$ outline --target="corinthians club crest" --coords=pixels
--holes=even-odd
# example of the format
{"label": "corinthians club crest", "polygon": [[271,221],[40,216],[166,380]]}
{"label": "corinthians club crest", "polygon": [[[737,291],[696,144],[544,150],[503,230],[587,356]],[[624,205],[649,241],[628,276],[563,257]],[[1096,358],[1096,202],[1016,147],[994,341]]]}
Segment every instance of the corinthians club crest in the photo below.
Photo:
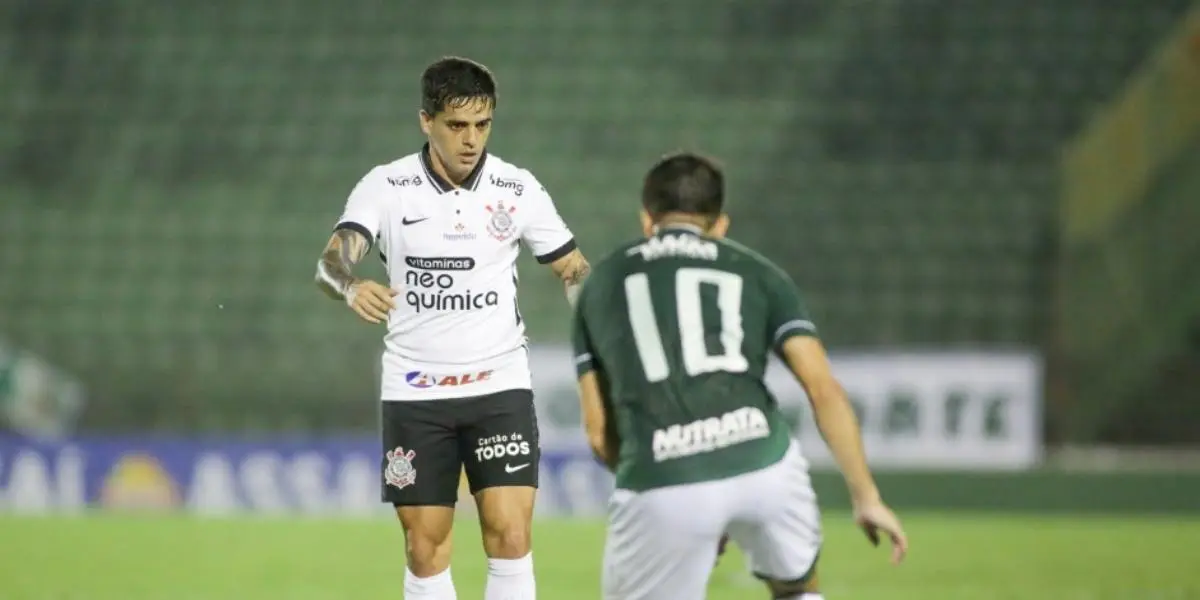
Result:
{"label": "corinthians club crest", "polygon": [[495,208],[489,205],[485,207],[492,215],[487,226],[487,230],[491,236],[500,241],[504,241],[512,237],[515,232],[515,224],[511,215],[516,209],[515,207],[505,207],[503,201],[498,201]]}
{"label": "corinthians club crest", "polygon": [[384,471],[384,476],[387,483],[399,489],[406,487],[415,483],[417,473],[412,461],[415,456],[415,452],[410,450],[406,452],[403,447],[399,447],[386,453],[387,465]]}

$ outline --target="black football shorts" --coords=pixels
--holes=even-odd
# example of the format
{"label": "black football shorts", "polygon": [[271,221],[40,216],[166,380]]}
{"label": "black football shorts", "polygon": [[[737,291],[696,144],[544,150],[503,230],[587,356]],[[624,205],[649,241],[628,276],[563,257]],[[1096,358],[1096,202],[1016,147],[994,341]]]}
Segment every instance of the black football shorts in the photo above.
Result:
{"label": "black football shorts", "polygon": [[491,486],[522,486],[537,487],[540,455],[538,428],[532,393],[529,389],[514,389],[470,398],[411,401],[385,401],[381,403],[382,447],[382,501],[398,506],[456,505],[460,476],[464,468],[472,495]]}

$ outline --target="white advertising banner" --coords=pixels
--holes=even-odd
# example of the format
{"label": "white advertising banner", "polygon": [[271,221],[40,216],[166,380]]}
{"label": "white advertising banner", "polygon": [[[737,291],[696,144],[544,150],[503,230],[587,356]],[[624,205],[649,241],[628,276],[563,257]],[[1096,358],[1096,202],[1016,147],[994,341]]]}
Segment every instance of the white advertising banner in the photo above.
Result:
{"label": "white advertising banner", "polygon": [[[117,511],[182,511],[210,515],[249,513],[387,517],[387,508],[379,499],[380,446],[375,435],[367,432],[346,437],[286,436],[244,439],[232,431],[220,436],[178,437],[155,435],[71,437],[67,439],[40,439],[0,433],[0,513],[75,512],[88,506]],[[986,353],[893,353],[834,356],[834,369],[860,414],[869,461],[875,469],[1015,470],[1035,466],[1040,458],[1040,363],[1032,354]],[[582,434],[572,355],[564,345],[532,349],[535,393],[538,402],[542,448],[538,514],[592,516],[602,514],[613,479],[591,456]],[[814,424],[803,391],[780,364],[774,364],[766,379],[793,423],[806,455],[817,468],[833,466]],[[471,505],[463,484],[464,509]]]}
{"label": "white advertising banner", "polygon": [[[1032,353],[998,352],[882,352],[831,356],[835,373],[850,397],[862,423],[865,447],[872,467],[880,469],[1025,469],[1036,465],[1041,457],[1041,360]],[[544,443],[549,446],[583,444],[571,354],[567,347],[543,346],[532,350],[532,363]],[[832,459],[817,430],[804,392],[784,366],[776,360],[767,371],[767,384],[795,425],[797,436],[814,467],[833,467]]]}

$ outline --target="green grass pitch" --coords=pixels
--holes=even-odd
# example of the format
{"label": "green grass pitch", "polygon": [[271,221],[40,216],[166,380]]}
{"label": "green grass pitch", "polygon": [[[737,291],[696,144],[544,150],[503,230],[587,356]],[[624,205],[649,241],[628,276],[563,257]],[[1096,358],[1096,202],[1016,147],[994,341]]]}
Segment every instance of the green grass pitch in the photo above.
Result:
{"label": "green grass pitch", "polygon": [[[397,524],[385,520],[347,521],[291,519],[204,520],[175,517],[84,517],[26,518],[0,516],[0,598],[7,600],[289,600],[402,598],[403,542]],[[1179,600],[1200,598],[1200,518],[1156,518],[997,516],[949,514],[905,514],[913,550],[907,563],[897,569],[887,564],[887,551],[870,547],[842,513],[825,515],[826,540],[820,570],[828,600],[1127,600]],[[604,524],[592,521],[541,520],[535,528],[535,562],[541,600],[598,598],[599,565]],[[464,518],[456,528],[453,572],[460,599],[482,599],[485,571],[476,524]],[[733,553],[722,561],[709,586],[711,600],[767,598],[766,592],[742,573],[740,557]]]}

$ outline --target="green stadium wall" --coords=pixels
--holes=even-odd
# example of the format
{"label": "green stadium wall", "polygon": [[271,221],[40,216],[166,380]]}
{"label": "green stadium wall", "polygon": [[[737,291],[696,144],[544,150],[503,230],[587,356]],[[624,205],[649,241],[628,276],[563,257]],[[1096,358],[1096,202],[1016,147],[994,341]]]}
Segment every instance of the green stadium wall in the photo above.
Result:
{"label": "green stadium wall", "polygon": [[[1200,473],[1149,472],[1094,473],[1039,470],[1030,472],[1002,473],[892,472],[878,473],[876,478],[887,502],[898,511],[911,510],[932,511],[943,510],[988,511],[1028,513],[1145,514],[1200,514]],[[813,482],[824,509],[843,509],[849,506],[849,498],[841,475],[830,472],[818,472],[813,474]]]}

